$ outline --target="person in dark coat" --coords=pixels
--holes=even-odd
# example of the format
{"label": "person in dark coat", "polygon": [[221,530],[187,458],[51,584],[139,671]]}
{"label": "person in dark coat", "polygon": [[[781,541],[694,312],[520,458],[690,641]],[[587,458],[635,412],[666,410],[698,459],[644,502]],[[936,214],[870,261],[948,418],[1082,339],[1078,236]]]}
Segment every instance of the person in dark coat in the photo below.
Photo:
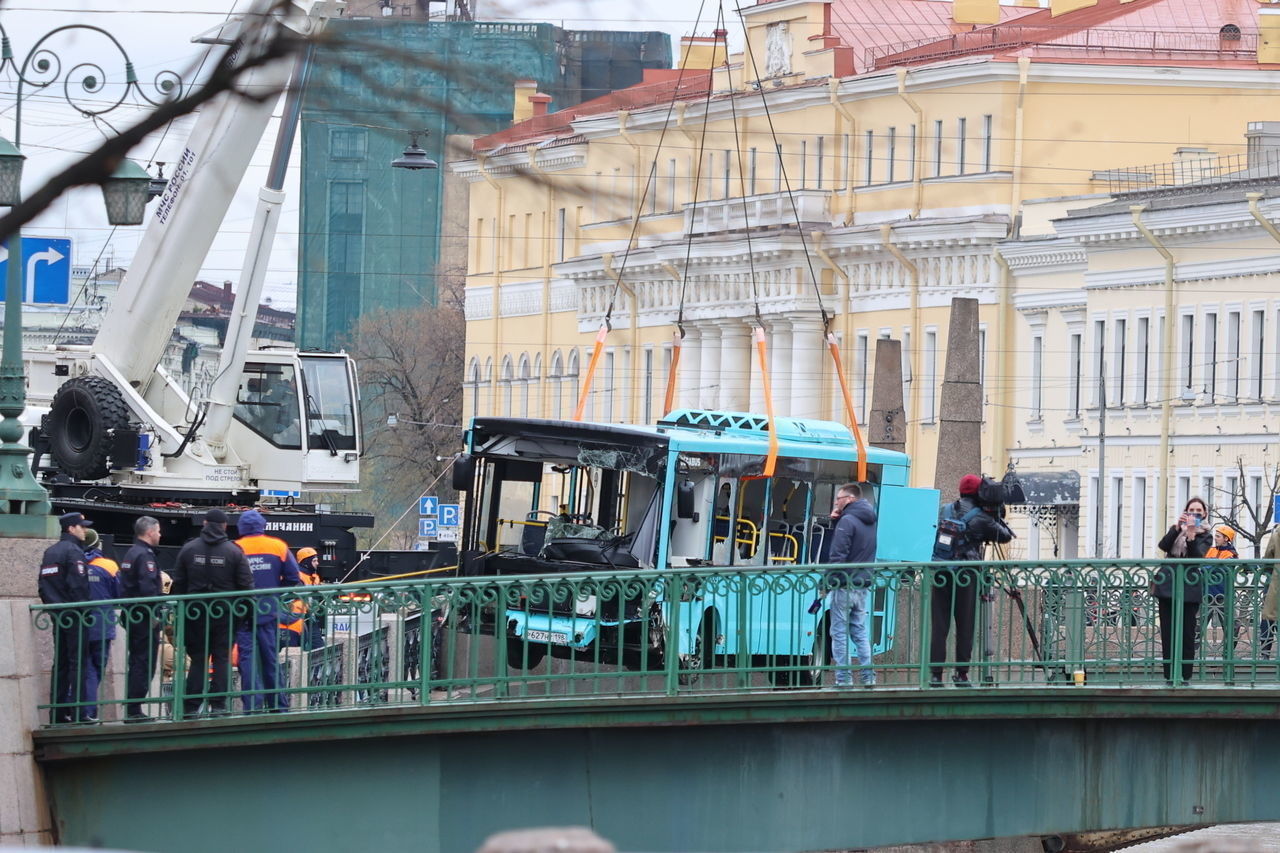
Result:
{"label": "person in dark coat", "polygon": [[[231,690],[230,667],[230,649],[236,615],[233,611],[233,600],[224,598],[200,602],[187,602],[179,610],[178,619],[185,622],[185,644],[189,662],[183,711],[190,716],[198,711],[203,698],[208,697],[208,710],[211,715],[227,714],[227,695]],[[176,595],[249,590],[254,586],[249,562],[241,548],[229,540],[226,532],[227,516],[222,510],[214,508],[206,512],[204,526],[199,536],[185,544],[179,553],[173,570],[171,592]],[[207,674],[212,658],[212,675]]]}
{"label": "person in dark coat", "polygon": [[[982,579],[978,570],[972,567],[945,567],[934,572],[931,606],[931,686],[941,687],[948,637],[954,615],[956,637],[955,646],[955,667],[952,680],[957,687],[970,687],[969,670],[974,638],[978,594]],[[964,520],[967,530],[964,541],[956,544],[953,559],[968,561],[982,560],[985,543],[1003,544],[1012,540],[1013,533],[998,515],[998,507],[980,505],[977,498],[982,482],[982,477],[970,474],[961,478],[958,487],[959,496],[956,501],[943,504],[939,513],[940,524],[943,519]]]}
{"label": "person in dark coat", "polygon": [[[61,539],[43,553],[38,580],[38,591],[41,601],[47,605],[88,601],[90,597],[88,575],[82,542],[91,523],[80,512],[71,512],[60,516]],[[54,724],[75,722],[83,716],[82,709],[69,708],[69,703],[79,701],[78,695],[82,679],[81,664],[84,626],[81,622],[88,617],[87,612],[70,609],[53,613],[55,651],[52,681],[52,720]]]}
{"label": "person in dark coat", "polygon": [[[116,609],[104,604],[88,611],[83,648],[82,712],[81,717],[82,722],[97,722],[99,688],[103,675],[108,669],[111,644],[116,634]],[[91,528],[87,528],[83,544],[89,587],[89,600],[108,601],[120,597],[118,581],[118,564],[104,555],[99,535]]]}
{"label": "person in dark coat", "polygon": [[835,684],[840,687],[853,686],[853,675],[848,666],[850,660],[848,644],[851,637],[861,668],[861,684],[869,687],[875,684],[869,633],[869,607],[873,573],[868,567],[848,565],[874,562],[876,558],[878,517],[875,508],[862,495],[861,485],[849,482],[837,490],[831,515],[835,521],[826,562],[830,565],[824,574],[824,587],[830,590],[829,612],[830,618],[829,626],[834,661],[836,665]]}
{"label": "person in dark coat", "polygon": [[[155,667],[160,622],[153,603],[125,606],[128,658],[127,663],[126,722],[143,722],[151,719],[144,711],[140,700],[148,694]],[[154,547],[159,544],[161,536],[160,525],[156,518],[141,515],[134,523],[135,541],[121,562],[120,579],[121,596],[125,598],[140,598],[157,597],[164,594],[162,576]]]}
{"label": "person in dark coat", "polygon": [[[1174,623],[1180,616],[1181,680],[1189,681],[1193,673],[1196,650],[1197,620],[1206,589],[1205,572],[1202,566],[1160,566],[1151,582],[1151,593],[1157,599],[1162,655],[1162,667],[1166,682],[1172,687],[1172,658]],[[1177,522],[1169,528],[1157,545],[1171,559],[1203,558],[1214,545],[1205,502],[1200,497],[1192,497],[1187,502]],[[1180,573],[1183,581],[1179,584],[1175,581]]]}

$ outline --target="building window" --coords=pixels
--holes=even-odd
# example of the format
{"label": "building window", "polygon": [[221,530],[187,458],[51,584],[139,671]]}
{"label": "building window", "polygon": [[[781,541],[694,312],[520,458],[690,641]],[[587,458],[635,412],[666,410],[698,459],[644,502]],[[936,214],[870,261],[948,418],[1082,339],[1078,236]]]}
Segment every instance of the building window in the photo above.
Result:
{"label": "building window", "polygon": [[363,128],[332,128],[329,135],[330,149],[330,160],[364,160],[367,155],[367,130]]}
{"label": "building window", "polygon": [[1265,310],[1253,310],[1252,315],[1252,328],[1251,335],[1252,339],[1251,378],[1250,396],[1260,402],[1263,398],[1264,357],[1265,331]]}
{"label": "building window", "polygon": [[926,330],[924,337],[922,390],[924,397],[922,419],[924,423],[934,423],[936,419],[936,375],[937,335],[936,331]]}
{"label": "building window", "polygon": [[846,133],[843,136],[843,150],[842,154],[843,164],[843,168],[842,173],[844,186],[847,188],[853,184],[851,169],[852,151],[852,143],[850,135]]}
{"label": "building window", "polygon": [[983,159],[983,173],[992,171],[993,128],[993,116],[988,114],[983,116],[983,151],[982,155]]}
{"label": "building window", "polygon": [[1082,383],[1082,334],[1075,333],[1070,336],[1070,344],[1069,367],[1070,372],[1069,381],[1070,407],[1071,416],[1078,419],[1080,415]]}
{"label": "building window", "polygon": [[562,207],[557,210],[556,217],[555,249],[556,253],[556,261],[561,261],[565,260],[567,234],[566,209]]}
{"label": "building window", "polygon": [[1204,370],[1205,385],[1204,390],[1208,397],[1208,402],[1214,402],[1217,391],[1217,347],[1218,343],[1217,316],[1216,312],[1206,312],[1204,319],[1205,325],[1204,331],[1205,349],[1204,357],[1205,361]]}
{"label": "building window", "polygon": [[825,137],[820,136],[816,138],[816,149],[815,153],[816,159],[816,189],[824,189],[825,174],[824,157],[824,143]]}
{"label": "building window", "polygon": [[942,173],[943,133],[943,120],[935,120],[934,126],[933,177],[940,177]]}
{"label": "building window", "polygon": [[729,150],[723,150],[723,173],[722,198],[728,199],[731,195],[731,158]]}
{"label": "building window", "polygon": [[604,354],[604,363],[602,372],[600,393],[603,397],[603,420],[611,423],[614,419],[615,362],[615,353],[611,350],[607,350]]}
{"label": "building window", "polygon": [[364,200],[365,188],[362,182],[332,181],[329,186],[329,219],[326,252],[327,270],[325,323],[328,330],[345,330],[353,328],[360,315],[364,251]]}
{"label": "building window", "polygon": [[775,143],[775,192],[780,192],[783,188],[783,147],[781,143]]}
{"label": "building window", "polygon": [[1092,405],[1103,405],[1102,391],[1105,385],[1104,371],[1105,367],[1105,320],[1096,320],[1094,324],[1094,333],[1092,337],[1092,359],[1093,363],[1092,372],[1093,394],[1091,395]]}
{"label": "building window", "polygon": [[959,118],[957,124],[956,156],[957,168],[957,174],[962,175],[966,173],[967,127],[967,118]]}
{"label": "building window", "polygon": [[514,374],[512,359],[508,356],[503,359],[501,380],[502,390],[502,414],[507,417],[513,416],[513,396]]}
{"label": "building window", "polygon": [[1227,339],[1226,343],[1227,353],[1225,387],[1224,392],[1231,402],[1236,402],[1239,397],[1239,370],[1241,358],[1241,314],[1237,310],[1228,313]]}
{"label": "building window", "polygon": [[1208,522],[1213,518],[1218,502],[1216,492],[1216,480],[1214,476],[1210,475],[1201,477],[1201,495],[1206,505],[1208,516],[1205,520]]}
{"label": "building window", "polygon": [[1123,318],[1117,318],[1113,324],[1114,341],[1113,345],[1112,362],[1113,389],[1111,397],[1113,405],[1123,406],[1126,401],[1127,358],[1127,320]]}
{"label": "building window", "polygon": [[869,130],[865,132],[864,171],[864,185],[868,186],[872,184],[873,174],[874,141],[874,132]]}
{"label": "building window", "polygon": [[470,413],[472,418],[478,417],[479,411],[479,402],[481,383],[481,375],[479,361],[473,358],[468,370],[468,383],[471,389],[471,400]]}
{"label": "building window", "polygon": [[520,386],[520,416],[527,419],[530,415],[530,401],[532,378],[530,372],[530,365],[527,354],[523,354],[520,360],[518,378]]}
{"label": "building window", "polygon": [[1184,507],[1190,498],[1190,476],[1178,476],[1177,481],[1176,505],[1180,513],[1182,507]]}
{"label": "building window", "polygon": [[566,385],[568,394],[569,412],[575,411],[579,392],[579,352],[574,348],[569,351],[568,361],[563,381]]}
{"label": "building window", "polygon": [[652,422],[653,386],[654,377],[653,372],[653,347],[645,347],[644,352],[644,377],[643,400],[643,422],[647,424]]}
{"label": "building window", "polygon": [[855,356],[858,362],[857,377],[857,386],[858,414],[859,420],[865,423],[867,419],[867,405],[869,370],[868,358],[869,354],[869,333],[861,332],[857,335]]}
{"label": "building window", "polygon": [[896,127],[889,127],[887,137],[887,182],[892,184],[895,180],[896,152]]}
{"label": "building window", "polygon": [[1188,391],[1192,388],[1194,380],[1194,333],[1195,319],[1193,314],[1184,314],[1182,318],[1181,353],[1181,360],[1182,370],[1181,383],[1184,390]]}
{"label": "building window", "polygon": [[1145,406],[1150,400],[1149,394],[1150,382],[1150,343],[1150,317],[1139,317],[1137,331],[1137,359],[1138,404]]}
{"label": "building window", "polygon": [[749,149],[749,156],[748,195],[755,195],[757,191],[757,149],[753,147]]}
{"label": "building window", "polygon": [[800,140],[800,147],[798,175],[799,180],[798,184],[800,188],[805,188],[807,179],[807,140]]}
{"label": "building window", "polygon": [[1124,509],[1124,482],[1123,477],[1113,477],[1111,482],[1112,490],[1112,500],[1111,529],[1110,534],[1112,549],[1112,556],[1118,559],[1121,555],[1122,522]]}
{"label": "building window", "polygon": [[1135,477],[1133,483],[1133,517],[1131,527],[1132,556],[1139,558],[1145,557],[1145,550],[1147,542],[1147,481],[1146,477]]}
{"label": "building window", "polygon": [[985,383],[986,379],[987,355],[987,332],[985,326],[980,326],[978,334],[979,381],[981,383]]}
{"label": "building window", "polygon": [[911,124],[909,131],[909,143],[907,151],[907,155],[909,167],[908,174],[908,180],[916,180],[916,156],[917,134],[917,125]]}
{"label": "building window", "polygon": [[1042,420],[1043,416],[1043,357],[1044,341],[1042,335],[1035,335],[1032,340],[1032,393],[1031,402],[1032,418],[1037,421]]}
{"label": "building window", "polygon": [[551,359],[548,378],[550,384],[551,406],[550,418],[559,420],[563,417],[563,390],[562,386],[563,376],[563,359],[560,351],[556,350]]}
{"label": "building window", "polygon": [[915,413],[911,407],[910,387],[913,378],[912,373],[911,349],[912,345],[912,332],[908,329],[904,329],[902,339],[902,346],[901,350],[902,360],[904,415],[909,424]]}

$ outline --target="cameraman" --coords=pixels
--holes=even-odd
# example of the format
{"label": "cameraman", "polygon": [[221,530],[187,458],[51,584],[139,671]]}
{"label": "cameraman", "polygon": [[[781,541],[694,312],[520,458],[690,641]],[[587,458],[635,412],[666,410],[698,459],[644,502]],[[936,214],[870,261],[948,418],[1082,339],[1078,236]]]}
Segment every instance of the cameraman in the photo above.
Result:
{"label": "cameraman", "polygon": [[[933,561],[976,561],[982,559],[985,543],[1008,543],[1014,535],[1002,519],[1003,509],[1000,484],[985,480],[977,475],[969,474],[960,479],[958,500],[941,505]],[[959,687],[972,687],[968,673],[974,639],[976,604],[982,577],[975,567],[946,566],[933,572],[930,661],[931,669],[930,686],[941,687],[948,637],[954,612],[956,631],[954,684]]]}

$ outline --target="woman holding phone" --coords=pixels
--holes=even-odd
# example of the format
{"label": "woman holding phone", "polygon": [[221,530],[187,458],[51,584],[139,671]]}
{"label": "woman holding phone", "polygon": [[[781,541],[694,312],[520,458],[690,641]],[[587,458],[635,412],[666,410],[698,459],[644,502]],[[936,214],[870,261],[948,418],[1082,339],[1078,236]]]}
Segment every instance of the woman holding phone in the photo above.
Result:
{"label": "woman holding phone", "polygon": [[[1188,500],[1180,517],[1159,542],[1158,547],[1170,559],[1191,559],[1204,557],[1214,545],[1205,502],[1197,496]],[[1181,658],[1181,681],[1190,681],[1194,666],[1196,629],[1199,611],[1205,592],[1205,581],[1203,567],[1187,566],[1183,573],[1180,636]],[[1175,569],[1171,566],[1161,566],[1151,581],[1151,593],[1157,598],[1164,676],[1167,683],[1173,685],[1171,669],[1175,615]]]}

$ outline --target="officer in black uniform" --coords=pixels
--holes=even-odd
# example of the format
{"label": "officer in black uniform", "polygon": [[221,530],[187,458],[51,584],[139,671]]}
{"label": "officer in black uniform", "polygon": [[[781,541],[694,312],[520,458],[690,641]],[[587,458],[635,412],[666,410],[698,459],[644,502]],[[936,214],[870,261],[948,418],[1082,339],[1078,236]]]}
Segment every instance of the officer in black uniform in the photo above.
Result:
{"label": "officer in black uniform", "polygon": [[[128,646],[126,722],[146,722],[154,719],[144,713],[140,700],[147,696],[154,671],[160,622],[155,611],[156,604],[137,604],[125,608],[125,624],[127,628]],[[142,515],[134,523],[135,541],[121,562],[119,575],[120,593],[123,598],[157,597],[163,594],[161,573],[154,548],[160,542],[161,534],[158,519]]]}
{"label": "officer in black uniform", "polygon": [[[194,715],[199,709],[203,694],[221,694],[208,697],[208,712],[213,715],[227,714],[227,694],[231,690],[229,657],[235,617],[231,608],[244,602],[222,598],[203,602],[189,602],[179,609],[179,617],[185,620],[185,647],[189,658],[184,713]],[[186,543],[179,552],[173,571],[171,592],[176,595],[254,589],[252,571],[244,551],[226,536],[228,518],[223,511],[215,508],[207,512],[200,536]],[[206,676],[211,658],[212,674]]]}
{"label": "officer in black uniform", "polygon": [[[81,602],[90,600],[88,576],[84,558],[83,541],[87,529],[93,525],[80,512],[71,512],[60,516],[61,539],[44,552],[39,573],[38,588],[41,601],[47,604]],[[53,702],[56,706],[79,701],[78,686],[81,682],[81,655],[85,613],[75,609],[54,612],[55,666],[53,677]],[[81,709],[69,707],[54,707],[52,717],[54,724],[76,722],[87,715]]]}

